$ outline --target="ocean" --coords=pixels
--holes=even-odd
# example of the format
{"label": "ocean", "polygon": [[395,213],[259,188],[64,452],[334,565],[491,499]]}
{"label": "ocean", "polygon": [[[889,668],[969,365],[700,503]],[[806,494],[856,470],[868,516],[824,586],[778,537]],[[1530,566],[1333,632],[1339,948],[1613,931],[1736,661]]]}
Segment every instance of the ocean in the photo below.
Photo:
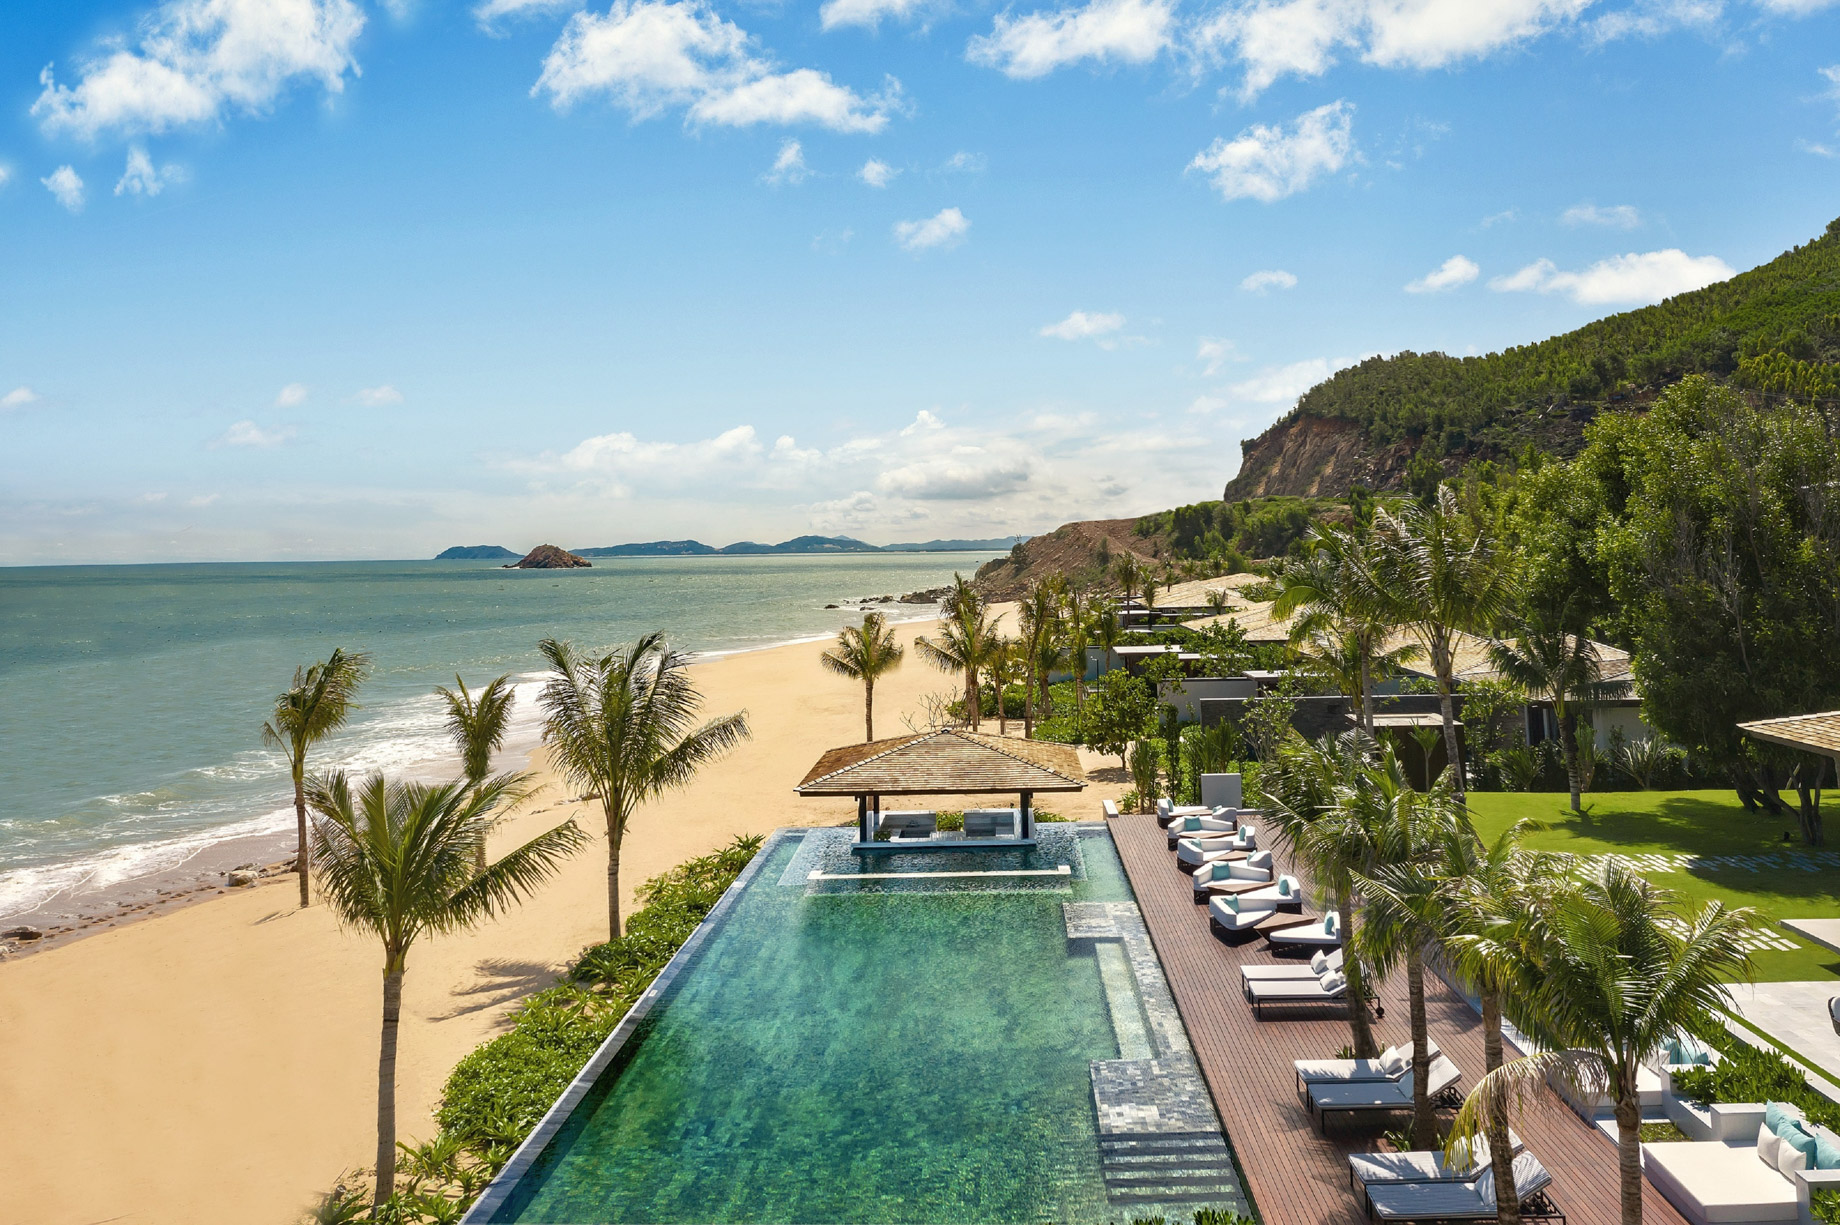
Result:
{"label": "ocean", "polygon": [[[381,562],[0,568],[0,918],[176,869],[218,844],[293,830],[291,790],[281,755],[262,745],[260,728],[297,666],[325,658],[336,647],[371,652],[375,666],[351,723],[317,752],[311,766],[432,778],[451,777],[456,768],[434,688],[462,676],[471,688],[507,672],[519,681],[514,728],[502,762],[514,767],[537,742],[542,637],[606,648],[661,628],[675,647],[700,653],[732,652],[829,635],[861,613],[824,605],[936,587],[988,560],[990,553],[598,559],[586,570],[505,570],[486,562]],[[931,605],[880,605],[894,620],[932,614]]]}

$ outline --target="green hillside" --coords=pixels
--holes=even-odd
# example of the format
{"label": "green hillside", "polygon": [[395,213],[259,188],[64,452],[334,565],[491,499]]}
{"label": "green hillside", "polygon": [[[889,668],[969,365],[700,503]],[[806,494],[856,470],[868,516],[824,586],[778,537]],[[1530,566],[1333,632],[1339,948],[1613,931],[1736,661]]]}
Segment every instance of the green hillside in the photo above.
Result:
{"label": "green hillside", "polygon": [[[1634,401],[1686,375],[1705,372],[1760,391],[1792,394],[1798,398],[1835,396],[1840,359],[1840,219],[1821,237],[1725,282],[1601,320],[1561,336],[1479,357],[1407,352],[1388,358],[1374,358],[1338,373],[1305,394],[1290,417],[1309,416],[1350,421],[1362,426],[1374,448],[1420,439],[1435,454],[1513,452],[1531,441],[1551,447],[1551,410]],[[1580,425],[1588,410],[1574,414]]]}

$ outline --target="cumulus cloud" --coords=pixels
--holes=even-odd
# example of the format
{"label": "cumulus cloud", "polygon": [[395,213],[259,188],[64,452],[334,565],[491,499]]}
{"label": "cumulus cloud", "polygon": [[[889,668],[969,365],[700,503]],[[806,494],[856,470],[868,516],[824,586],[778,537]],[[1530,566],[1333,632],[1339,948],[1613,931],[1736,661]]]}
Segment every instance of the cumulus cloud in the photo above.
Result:
{"label": "cumulus cloud", "polygon": [[234,423],[211,444],[213,449],[221,447],[252,448],[274,448],[291,439],[295,433],[294,427],[287,425],[265,428],[250,420],[243,420]]}
{"label": "cumulus cloud", "polygon": [[1249,292],[1263,294],[1272,289],[1288,290],[1297,286],[1298,280],[1294,274],[1280,269],[1255,271],[1240,281],[1240,289]]}
{"label": "cumulus cloud", "polygon": [[1263,405],[1292,404],[1306,391],[1329,376],[1335,368],[1327,358],[1314,358],[1274,367],[1267,367],[1249,379],[1232,384],[1228,389],[1233,400]]}
{"label": "cumulus cloud", "polygon": [[882,19],[905,20],[921,12],[927,5],[927,0],[826,0],[820,10],[821,27],[827,31],[848,26],[859,26],[875,30]]}
{"label": "cumulus cloud", "polygon": [[1352,124],[1354,106],[1342,99],[1301,114],[1292,124],[1280,126],[1257,124],[1246,129],[1230,142],[1221,137],[1194,158],[1187,169],[1205,173],[1225,200],[1247,198],[1270,203],[1307,189],[1322,175],[1337,173],[1353,155]]}
{"label": "cumulus cloud", "polygon": [[275,402],[275,407],[286,408],[295,407],[305,402],[309,394],[309,390],[307,386],[298,382],[285,385],[278,393]]}
{"label": "cumulus cloud", "polygon": [[1192,42],[1202,62],[1236,61],[1243,70],[1241,97],[1250,99],[1284,76],[1317,77],[1326,72],[1344,51],[1382,68],[1428,69],[1485,56],[1573,22],[1592,0],[1230,0],[1197,26]]}
{"label": "cumulus cloud", "polygon": [[1232,340],[1219,338],[1203,337],[1198,340],[1197,351],[1197,359],[1202,362],[1204,375],[1211,377],[1217,374],[1226,364],[1242,360]]}
{"label": "cumulus cloud", "polygon": [[780,70],[770,59],[752,53],[750,37],[734,23],[722,19],[702,0],[616,0],[606,14],[575,12],[547,56],[532,96],[546,96],[560,112],[590,98],[603,97],[641,121],[681,107],[690,123],[732,126],[811,124],[842,132],[876,132],[886,125],[890,112],[901,107],[900,83],[889,77],[881,94],[867,97],[813,69]]}
{"label": "cumulus cloud", "polygon": [[266,110],[297,81],[315,81],[330,95],[343,91],[346,75],[359,72],[352,49],[365,21],[353,0],[171,0],[143,18],[133,46],[118,44],[80,65],[73,85],[58,84],[52,66],[41,73],[42,91],[30,110],[47,133],[93,138],[105,133],[152,133],[219,120],[228,110],[254,115]]}
{"label": "cumulus cloud", "polygon": [[903,465],[884,472],[877,478],[876,487],[882,493],[920,500],[949,500],[990,498],[1012,492],[1029,482],[1034,464],[1027,456],[993,456],[980,448],[967,448],[960,453]]}
{"label": "cumulus cloud", "polygon": [[40,180],[60,206],[74,214],[82,211],[85,201],[85,187],[83,181],[71,165],[58,166],[50,175]]}
{"label": "cumulus cloud", "polygon": [[809,177],[811,171],[803,156],[801,142],[795,139],[788,139],[783,142],[772,166],[764,177],[766,182],[777,185],[784,184],[799,184]]}
{"label": "cumulus cloud", "polygon": [[876,188],[885,188],[901,171],[878,159],[870,158],[858,172],[859,179],[869,186]]}
{"label": "cumulus cloud", "polygon": [[1626,37],[1654,38],[1678,28],[1694,26],[1707,27],[1717,22],[1724,12],[1724,0],[1640,0],[1628,7],[1605,13],[1589,23],[1588,32],[1592,41],[1602,44]]}
{"label": "cumulus cloud", "polygon": [[580,8],[583,0],[483,0],[472,9],[474,17],[481,27],[491,33],[498,33],[498,24],[502,19],[531,17]]}
{"label": "cumulus cloud", "polygon": [[404,395],[392,385],[385,384],[374,387],[361,389],[356,394],[355,398],[359,404],[369,407],[381,407],[397,405],[403,402]]}
{"label": "cumulus cloud", "polygon": [[37,401],[39,397],[29,386],[19,386],[0,397],[0,410],[10,410],[26,406]]}
{"label": "cumulus cloud", "polygon": [[892,228],[896,244],[912,253],[935,248],[949,248],[962,242],[971,224],[957,207],[947,207],[928,219],[897,221]]}
{"label": "cumulus cloud", "polygon": [[1479,265],[1459,253],[1449,258],[1436,269],[1422,277],[1409,283],[1404,287],[1406,292],[1418,294],[1443,292],[1471,282],[1479,276],[1480,270]]}
{"label": "cumulus cloud", "polygon": [[997,15],[990,34],[974,37],[967,47],[967,60],[997,69],[1016,79],[1040,78],[1059,68],[1082,61],[1143,63],[1153,59],[1171,45],[1175,27],[1174,0],[1090,0],[1086,5],[1013,17],[1007,13]]}
{"label": "cumulus cloud", "polygon": [[1585,202],[1567,209],[1560,216],[1561,223],[1570,226],[1599,226],[1612,228],[1631,229],[1639,227],[1642,222],[1638,210],[1630,205],[1601,207]]}
{"label": "cumulus cloud", "polygon": [[1125,318],[1122,314],[1110,313],[1090,313],[1076,309],[1060,322],[1044,326],[1038,330],[1040,336],[1070,341],[1103,337],[1117,332],[1124,326]]}
{"label": "cumulus cloud", "polygon": [[1793,16],[1805,16],[1830,8],[1840,0],[1757,0],[1760,7],[1775,14]]}
{"label": "cumulus cloud", "polygon": [[1499,292],[1563,293],[1580,305],[1647,304],[1728,279],[1736,270],[1715,256],[1692,257],[1677,248],[1643,253],[1630,253],[1605,259],[1577,272],[1560,271],[1550,259],[1540,259],[1507,276],[1491,279],[1489,287]]}
{"label": "cumulus cloud", "polygon": [[150,196],[157,196],[168,184],[181,181],[184,173],[179,167],[170,164],[162,168],[156,168],[146,151],[138,145],[129,150],[124,172],[114,189],[114,195],[119,196],[126,194]]}

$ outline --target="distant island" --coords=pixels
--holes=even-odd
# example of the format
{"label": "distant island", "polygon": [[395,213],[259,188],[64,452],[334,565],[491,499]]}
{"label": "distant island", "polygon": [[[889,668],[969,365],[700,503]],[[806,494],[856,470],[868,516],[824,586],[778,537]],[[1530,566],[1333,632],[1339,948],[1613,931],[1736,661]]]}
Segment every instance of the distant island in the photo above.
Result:
{"label": "distant island", "polygon": [[538,546],[522,558],[502,568],[540,569],[591,568],[591,563],[577,555],[563,550],[554,545],[544,544]]}
{"label": "distant island", "polygon": [[[744,541],[718,548],[693,540],[666,540],[596,547],[578,548],[565,555],[579,558],[638,556],[679,556],[856,553],[899,553],[1007,550],[1031,538],[1018,535],[986,539],[945,539],[878,546],[849,537],[804,535],[773,545]],[[450,547],[437,555],[436,560],[516,560],[522,555],[500,546],[479,545]]]}

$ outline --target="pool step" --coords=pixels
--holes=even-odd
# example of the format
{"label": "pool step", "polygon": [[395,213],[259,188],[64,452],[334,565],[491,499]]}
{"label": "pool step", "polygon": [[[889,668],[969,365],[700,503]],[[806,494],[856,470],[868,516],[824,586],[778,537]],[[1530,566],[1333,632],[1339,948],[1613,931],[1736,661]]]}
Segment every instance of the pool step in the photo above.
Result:
{"label": "pool step", "polygon": [[1237,1202],[1244,1196],[1227,1145],[1219,1132],[1157,1133],[1108,1134],[1100,1138],[1102,1169],[1109,1200],[1115,1204]]}

